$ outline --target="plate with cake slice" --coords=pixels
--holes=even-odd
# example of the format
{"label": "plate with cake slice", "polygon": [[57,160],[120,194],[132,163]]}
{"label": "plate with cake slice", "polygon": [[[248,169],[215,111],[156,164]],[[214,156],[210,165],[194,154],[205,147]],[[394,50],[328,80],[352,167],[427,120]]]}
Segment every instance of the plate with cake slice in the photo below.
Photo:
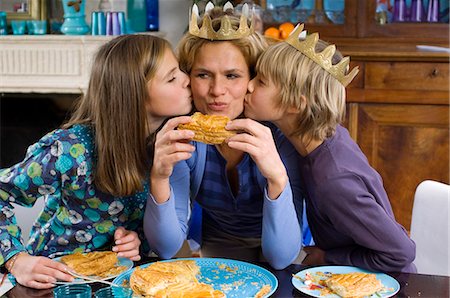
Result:
{"label": "plate with cake slice", "polygon": [[307,268],[293,275],[292,282],[295,288],[308,295],[315,297],[327,298],[350,297],[356,297],[385,298],[393,296],[400,290],[400,286],[397,280],[387,274],[368,271],[357,267],[347,266],[321,266],[319,267]]}
{"label": "plate with cake slice", "polygon": [[131,287],[135,297],[177,297],[182,293],[184,297],[207,297],[218,298],[226,297],[230,298],[235,297],[252,297],[259,298],[268,297],[275,292],[278,282],[275,276],[267,270],[259,266],[246,262],[228,259],[216,258],[182,258],[150,263],[136,267],[121,274],[113,280],[113,283],[126,287]]}
{"label": "plate with cake slice", "polygon": [[[122,257],[118,257],[117,253],[109,251],[94,251],[96,252],[82,253],[78,252],[66,255],[53,259],[66,265],[79,274],[88,276],[97,279],[106,280],[114,278],[133,267],[133,261]],[[76,278],[72,283],[91,283],[91,281]],[[58,281],[57,284],[66,284],[70,282],[62,282]]]}

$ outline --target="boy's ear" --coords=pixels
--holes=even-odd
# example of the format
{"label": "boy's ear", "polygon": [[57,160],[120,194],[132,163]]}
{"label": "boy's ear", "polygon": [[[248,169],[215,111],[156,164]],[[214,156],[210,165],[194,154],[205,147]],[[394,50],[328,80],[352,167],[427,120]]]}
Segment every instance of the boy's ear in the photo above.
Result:
{"label": "boy's ear", "polygon": [[287,108],[287,112],[290,113],[297,114],[304,110],[306,108],[307,102],[306,97],[303,95],[301,95],[299,99],[300,103],[300,108],[297,108],[299,107],[293,105]]}

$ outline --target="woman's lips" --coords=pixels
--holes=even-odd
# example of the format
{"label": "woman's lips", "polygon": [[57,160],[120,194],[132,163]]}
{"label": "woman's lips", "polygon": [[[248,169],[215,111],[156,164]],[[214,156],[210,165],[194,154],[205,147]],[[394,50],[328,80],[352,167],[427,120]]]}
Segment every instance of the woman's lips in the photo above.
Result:
{"label": "woman's lips", "polygon": [[222,111],[226,109],[227,108],[227,104],[223,103],[210,103],[209,105],[208,103],[208,108],[213,111]]}

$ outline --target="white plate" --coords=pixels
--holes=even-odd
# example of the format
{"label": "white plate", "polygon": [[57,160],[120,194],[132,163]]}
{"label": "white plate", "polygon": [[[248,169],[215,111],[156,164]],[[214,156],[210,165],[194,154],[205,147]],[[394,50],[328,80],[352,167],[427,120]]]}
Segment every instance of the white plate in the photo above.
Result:
{"label": "white plate", "polygon": [[[108,280],[114,278],[127,271],[133,267],[133,261],[127,258],[122,257],[118,257],[118,262],[117,266],[125,266],[126,268],[125,270],[117,274],[110,275],[106,277],[92,276],[94,278],[101,280]],[[88,283],[94,283],[94,281],[85,280],[83,279],[75,278],[73,282],[69,282],[57,281],[56,284],[71,284],[75,283],[79,284]],[[61,257],[60,257],[52,259],[55,261],[61,262]]]}
{"label": "white plate", "polygon": [[[305,278],[306,272],[308,272],[313,275],[319,272],[329,272],[335,274],[342,274],[354,272],[359,272],[370,273],[375,274],[377,279],[380,280],[383,285],[386,289],[386,291],[378,292],[369,297],[372,298],[385,298],[390,297],[396,294],[400,289],[400,285],[397,280],[390,276],[386,274],[382,273],[371,272],[357,267],[347,266],[321,266],[319,267],[307,268],[294,275],[303,279]],[[340,296],[333,294],[325,295],[321,295],[320,290],[312,290],[300,280],[294,277],[293,276],[292,283],[295,288],[304,293],[313,297],[328,298],[339,298]]]}
{"label": "white plate", "polygon": [[[233,298],[252,297],[265,285],[270,285],[271,290],[268,294],[264,295],[264,298],[268,297],[275,292],[278,286],[278,281],[274,275],[269,271],[259,266],[246,262],[228,259],[218,258],[181,258],[162,261],[165,262],[171,262],[181,260],[194,260],[200,268],[200,274],[197,280],[211,285],[216,289],[224,292],[228,298]],[[128,285],[130,277],[134,269],[121,273],[118,277],[114,279],[113,283],[123,286]],[[148,267],[151,263],[139,266],[142,268]],[[135,294],[133,297],[142,297]]]}

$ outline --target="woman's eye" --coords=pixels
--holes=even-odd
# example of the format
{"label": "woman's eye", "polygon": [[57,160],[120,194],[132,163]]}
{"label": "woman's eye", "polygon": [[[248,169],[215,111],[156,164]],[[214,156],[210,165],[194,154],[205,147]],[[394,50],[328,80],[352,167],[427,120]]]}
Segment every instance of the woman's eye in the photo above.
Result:
{"label": "woman's eye", "polygon": [[258,83],[261,85],[265,85],[265,82],[263,80],[259,79],[258,78]]}
{"label": "woman's eye", "polygon": [[171,80],[170,78],[168,82],[171,83],[169,82],[174,82],[176,78],[177,77],[172,77]]}
{"label": "woman's eye", "polygon": [[235,74],[228,74],[225,76],[229,79],[234,79],[239,78],[239,76]]}

